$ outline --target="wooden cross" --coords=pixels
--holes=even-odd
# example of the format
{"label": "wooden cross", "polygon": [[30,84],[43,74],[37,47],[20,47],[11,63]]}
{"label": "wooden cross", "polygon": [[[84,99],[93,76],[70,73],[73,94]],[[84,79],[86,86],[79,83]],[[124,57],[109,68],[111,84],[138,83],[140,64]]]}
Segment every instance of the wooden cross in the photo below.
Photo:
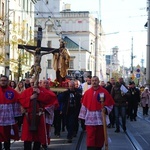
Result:
{"label": "wooden cross", "polygon": [[[31,68],[31,72],[30,75],[33,76],[34,74],[34,87],[32,88],[36,88],[38,87],[39,77],[40,74],[42,69],[41,68],[41,64],[40,66],[42,56],[53,52],[59,52],[59,49],[51,48],[41,47],[42,35],[42,28],[40,27],[38,27],[37,42],[37,46],[22,45],[18,45],[18,49],[24,49],[28,52],[34,55],[34,63]],[[30,131],[36,131],[37,129],[37,127],[36,122],[37,122],[36,118],[38,117],[36,117],[37,111],[36,113],[37,98],[33,99],[30,100],[33,102],[32,115],[31,122]],[[36,97],[38,96],[37,93],[32,93],[37,95],[36,96]]]}

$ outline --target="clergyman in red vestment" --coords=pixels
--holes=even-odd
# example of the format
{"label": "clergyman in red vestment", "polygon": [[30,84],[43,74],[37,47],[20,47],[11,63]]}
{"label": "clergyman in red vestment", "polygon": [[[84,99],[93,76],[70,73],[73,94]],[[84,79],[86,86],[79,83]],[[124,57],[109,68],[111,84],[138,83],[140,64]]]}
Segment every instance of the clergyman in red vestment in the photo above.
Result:
{"label": "clergyman in red vestment", "polygon": [[[32,148],[31,149],[32,142],[34,142],[34,146],[33,149],[38,150],[40,150],[41,143],[47,143],[46,125],[45,118],[45,108],[53,105],[53,102],[57,100],[57,98],[56,94],[53,93],[42,87],[38,87],[36,88],[31,86],[31,87],[27,89],[22,92],[20,98],[20,102],[23,108],[24,115],[23,122],[21,138],[24,142],[24,150],[31,150]],[[33,93],[37,93],[38,95],[36,102],[36,108],[37,124],[37,131],[31,131],[30,128],[32,116],[32,110],[35,106],[33,106],[33,99],[35,98]],[[32,85],[34,81],[34,79],[31,79],[30,84]]]}
{"label": "clergyman in red vestment", "polygon": [[111,96],[107,91],[107,90],[100,86],[99,83],[99,79],[97,76],[93,76],[91,80],[92,87],[86,91],[85,92],[82,98],[82,105],[80,110],[79,117],[80,119],[84,119],[85,121],[87,135],[86,140],[87,146],[87,150],[93,150],[98,149],[96,150],[101,150],[104,144],[104,134],[102,116],[102,106],[100,100],[100,93],[103,93],[104,95],[104,108],[107,115],[106,114],[106,119],[107,125],[109,122],[109,118],[108,116],[112,109],[114,104],[114,101]]}

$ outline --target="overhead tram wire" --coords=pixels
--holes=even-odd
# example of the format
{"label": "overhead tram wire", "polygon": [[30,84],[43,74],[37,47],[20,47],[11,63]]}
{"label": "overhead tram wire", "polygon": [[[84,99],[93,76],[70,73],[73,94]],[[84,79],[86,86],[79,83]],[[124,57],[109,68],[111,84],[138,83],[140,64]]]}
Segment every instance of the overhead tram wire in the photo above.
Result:
{"label": "overhead tram wire", "polygon": [[[52,16],[54,19],[57,19],[55,17],[54,14],[59,14],[60,12],[52,12],[50,11],[50,12],[44,12],[44,11],[40,11],[35,7],[37,11],[15,10],[14,9],[10,9],[10,11],[16,11],[16,12],[29,12],[29,13],[34,13],[34,14],[48,14],[51,13],[52,14]],[[127,17],[121,17],[122,19],[125,19],[126,18],[126,19],[130,19],[131,18],[145,17],[148,16],[148,15],[145,14],[144,15],[137,15],[137,16],[127,16]],[[120,19],[120,17],[114,18],[113,19]],[[93,14],[92,10],[90,13]],[[107,20],[111,20],[109,18]],[[45,17],[43,17],[44,19]],[[50,10],[50,9],[47,7]],[[106,19],[105,20],[106,20]]]}
{"label": "overhead tram wire", "polygon": [[124,20],[136,18],[140,19],[139,18],[147,17],[149,15],[144,14],[144,15],[130,16],[126,16],[122,17],[124,16],[120,17],[115,17],[111,18],[109,17],[108,19],[108,17],[104,20],[107,21],[105,20],[110,21],[113,20],[111,19],[116,20],[120,19]]}
{"label": "overhead tram wire", "polygon": [[[48,19],[42,15],[44,14],[39,13],[39,10],[37,14],[40,14],[43,19]],[[33,7],[37,10],[38,10],[35,6]],[[39,26],[38,24],[37,26]],[[39,21],[38,22],[39,24]]]}
{"label": "overhead tram wire", "polygon": [[[50,17],[51,19],[51,16],[45,17],[44,18],[43,14],[48,14],[49,15],[51,13],[54,20],[54,24],[56,25],[56,20],[55,22],[56,17],[55,19],[53,12],[51,12],[49,8],[47,6],[46,4],[46,6],[49,11],[50,12],[40,12],[36,6],[34,6],[37,11],[36,14],[40,14],[44,20],[45,19],[46,19]],[[54,27],[55,31],[57,30],[55,29]],[[41,1],[43,2],[45,1]],[[44,3],[44,4],[45,4],[46,3]],[[34,11],[34,13],[35,13],[35,12]],[[59,13],[59,12],[58,11],[58,13]],[[38,22],[39,22],[39,21],[38,20]]]}
{"label": "overhead tram wire", "polygon": [[126,12],[139,10],[142,11],[144,11],[148,8],[144,7],[142,8],[140,8],[136,9],[138,8],[132,9],[107,9],[109,10],[105,9],[106,12],[114,12],[118,11],[119,12],[123,12],[128,11]]}
{"label": "overhead tram wire", "polygon": [[41,1],[45,4],[45,5],[49,11],[49,13],[51,13],[53,15],[51,16],[55,18],[53,13],[48,7],[45,3],[44,0]]}
{"label": "overhead tram wire", "polygon": [[[56,25],[61,23],[56,21],[58,21],[54,14],[54,11],[53,13],[50,9],[45,3],[44,0],[42,0],[42,1],[45,5],[49,11],[52,15],[52,18],[55,26],[58,26]],[[60,14],[60,10],[59,12],[55,12],[55,15],[56,14]],[[62,30],[62,26],[60,24],[60,26]],[[59,34],[55,33],[59,36],[61,32]],[[56,28],[53,29],[56,31]],[[50,15],[50,17],[51,17],[51,16]]]}
{"label": "overhead tram wire", "polygon": [[[54,15],[54,11],[53,13],[50,9],[45,3],[44,0],[42,0],[42,1],[45,5],[49,11],[52,15],[55,25],[56,25],[56,21],[57,19]],[[60,14],[60,12],[55,12],[58,14]]]}
{"label": "overhead tram wire", "polygon": [[[30,11],[22,10],[10,9],[10,11],[23,12],[27,12],[37,14],[49,14],[49,12],[46,12],[40,11],[35,7],[37,11]],[[55,14],[59,14],[59,12],[54,12],[56,13],[52,13]],[[45,17],[44,16],[44,18],[45,18]]]}

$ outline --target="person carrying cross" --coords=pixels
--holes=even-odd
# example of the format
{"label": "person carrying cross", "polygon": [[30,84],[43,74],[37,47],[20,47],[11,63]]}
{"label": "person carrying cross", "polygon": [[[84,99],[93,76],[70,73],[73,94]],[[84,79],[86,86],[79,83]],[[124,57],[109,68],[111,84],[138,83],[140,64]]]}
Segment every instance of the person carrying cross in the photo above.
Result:
{"label": "person carrying cross", "polygon": [[[52,104],[52,102],[57,101],[57,96],[52,92],[40,86],[35,87],[34,84],[35,80],[33,77],[30,81],[31,87],[30,87],[22,92],[19,101],[22,107],[22,113],[24,114],[22,130],[21,136],[21,140],[25,141],[24,142],[24,150],[31,150],[32,148],[32,142],[34,142],[33,149],[34,150],[40,150],[41,143],[47,143],[46,125],[45,118],[45,108],[47,108],[51,106]],[[36,130],[32,130],[32,125],[33,115],[32,113],[34,108],[35,107],[36,107],[36,122],[35,120],[36,126]],[[36,97],[36,106],[35,106],[34,105],[34,100]]]}

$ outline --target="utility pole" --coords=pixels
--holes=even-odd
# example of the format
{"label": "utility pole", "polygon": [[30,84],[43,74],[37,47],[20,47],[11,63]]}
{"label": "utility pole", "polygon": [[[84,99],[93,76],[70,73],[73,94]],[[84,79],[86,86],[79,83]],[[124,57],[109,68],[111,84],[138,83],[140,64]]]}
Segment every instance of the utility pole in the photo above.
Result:
{"label": "utility pole", "polygon": [[[97,17],[95,20],[95,68],[94,75],[97,76],[95,75],[100,76],[98,74],[99,70],[100,70],[99,65],[98,62],[99,64],[98,57],[99,56],[98,53],[99,55],[98,50],[99,52],[98,43],[98,27],[99,23]],[[101,29],[101,25],[100,23],[100,27]],[[100,40],[101,40],[101,39],[100,38]]]}
{"label": "utility pole", "polygon": [[134,59],[133,52],[133,38],[132,36],[131,49],[131,74],[133,74],[133,57]]}
{"label": "utility pole", "polygon": [[[5,24],[6,23],[5,31],[6,33],[5,38],[5,42],[7,42],[7,45],[5,47],[5,57],[8,61],[10,57],[10,40],[9,33],[10,35],[9,30],[9,26],[10,22],[9,17],[10,13],[9,15],[10,9],[9,11],[10,7],[9,9],[10,1],[11,0],[7,0],[9,1],[6,1],[6,5],[5,9],[6,7],[7,16],[5,20],[6,20]],[[5,65],[5,75],[9,76],[10,74],[9,65]]]}
{"label": "utility pole", "polygon": [[148,19],[147,23],[148,27],[147,36],[147,53],[146,68],[146,84],[149,88],[150,90],[150,0],[146,1],[148,2],[148,9],[147,7],[148,13]]}

